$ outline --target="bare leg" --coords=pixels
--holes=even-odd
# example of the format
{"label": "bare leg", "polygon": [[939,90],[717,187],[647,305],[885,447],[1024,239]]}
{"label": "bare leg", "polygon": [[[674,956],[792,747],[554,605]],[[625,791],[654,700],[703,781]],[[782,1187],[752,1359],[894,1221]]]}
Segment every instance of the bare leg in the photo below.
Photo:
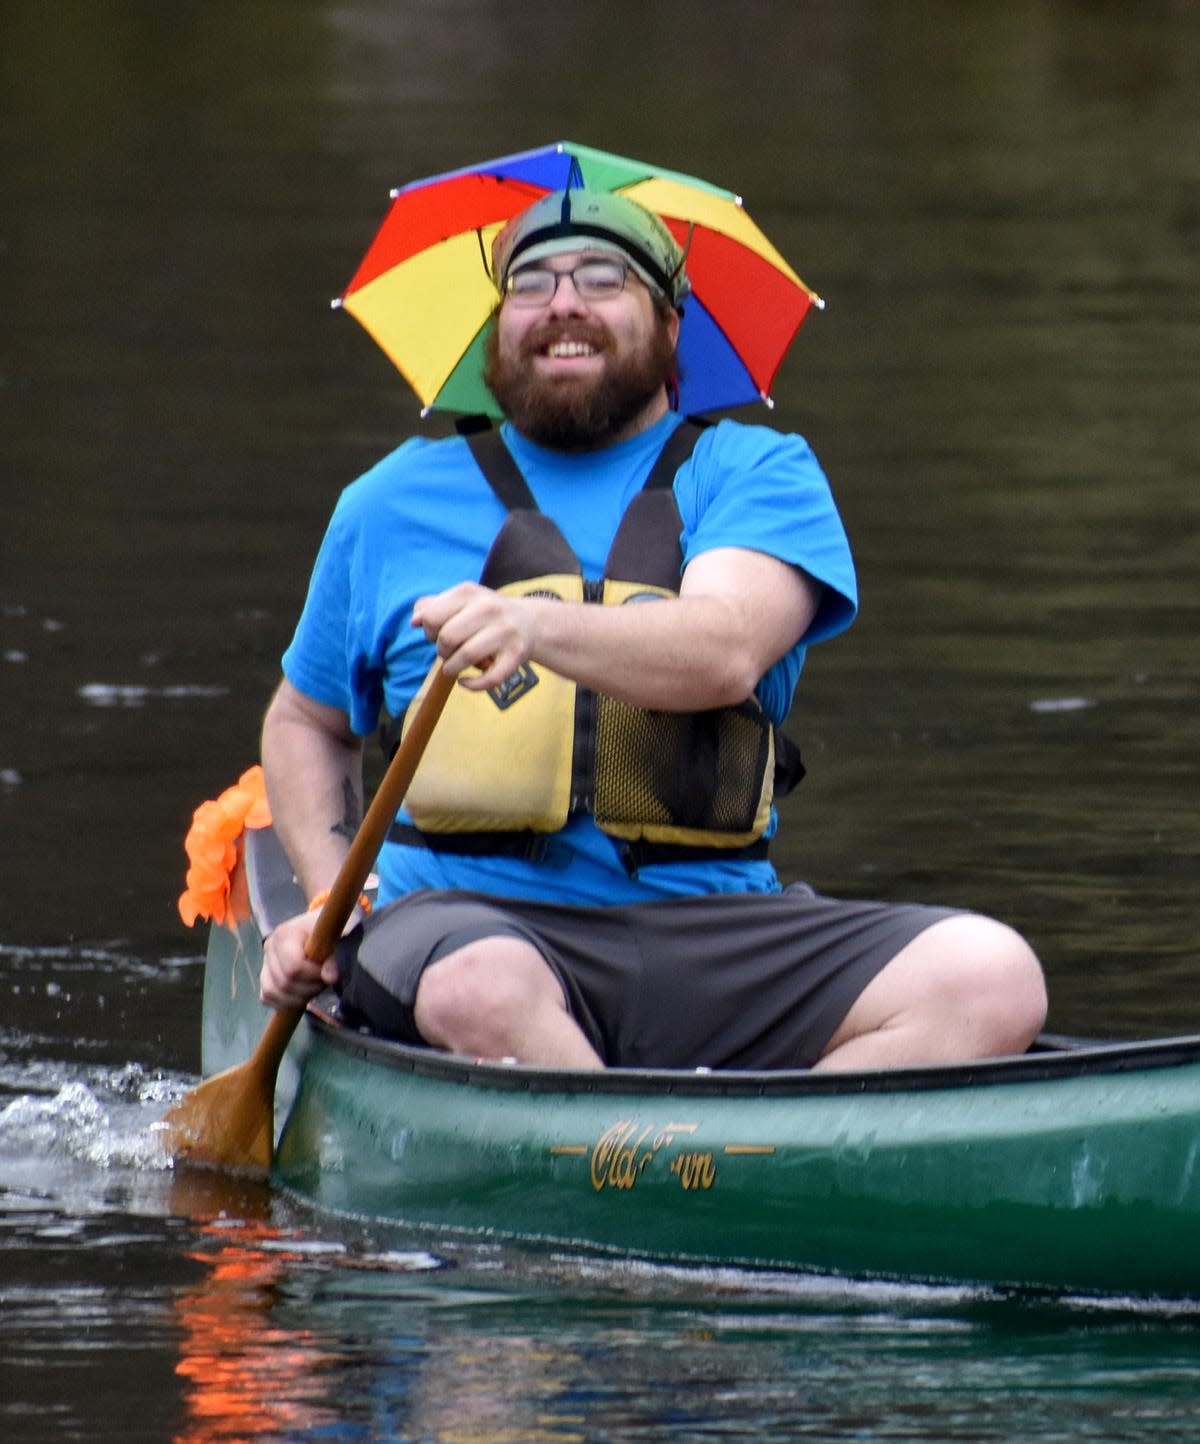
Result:
{"label": "bare leg", "polygon": [[822,1069],[860,1069],[966,1060],[1024,1052],[1046,1020],[1046,992],[1040,965],[1023,938],[1003,925],[980,915],[965,914],[940,921],[911,941],[866,987],[836,1031],[816,1067]]}
{"label": "bare leg", "polygon": [[513,1057],[522,1062],[552,1067],[598,1069],[604,1065],[568,1011],[558,980],[535,948],[517,938],[505,936],[479,939],[441,958],[426,969],[419,984],[413,1014],[421,1035],[433,1046],[472,1057],[495,1058]]}

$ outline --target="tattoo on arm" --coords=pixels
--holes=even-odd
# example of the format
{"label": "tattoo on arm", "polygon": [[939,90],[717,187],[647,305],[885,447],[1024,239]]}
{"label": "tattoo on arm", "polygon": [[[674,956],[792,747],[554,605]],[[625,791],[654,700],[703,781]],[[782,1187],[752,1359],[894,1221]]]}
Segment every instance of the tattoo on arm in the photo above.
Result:
{"label": "tattoo on arm", "polygon": [[342,819],[333,825],[331,831],[353,841],[361,821],[361,808],[352,781],[348,777],[343,780],[343,801],[344,807]]}

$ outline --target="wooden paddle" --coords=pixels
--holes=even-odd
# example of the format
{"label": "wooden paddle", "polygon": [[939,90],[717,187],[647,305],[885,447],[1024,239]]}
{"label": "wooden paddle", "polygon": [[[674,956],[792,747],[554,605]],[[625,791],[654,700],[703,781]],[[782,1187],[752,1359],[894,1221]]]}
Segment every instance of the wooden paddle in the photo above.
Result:
{"label": "wooden paddle", "polygon": [[[274,1012],[251,1058],[199,1084],[165,1115],[164,1145],[175,1161],[256,1173],[269,1171],[273,1152],[275,1086],[278,1070],[293,1033],[303,1015],[302,1008]],[[455,682],[438,666],[421,702],[392,759],[315,923],[306,951],[311,961],[324,962],[331,954],[355,906]]]}

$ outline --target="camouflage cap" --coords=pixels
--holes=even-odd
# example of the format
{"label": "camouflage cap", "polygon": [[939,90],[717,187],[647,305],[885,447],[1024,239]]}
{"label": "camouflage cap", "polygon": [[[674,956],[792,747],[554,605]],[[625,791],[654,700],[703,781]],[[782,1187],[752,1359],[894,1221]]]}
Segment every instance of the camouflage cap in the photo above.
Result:
{"label": "camouflage cap", "polygon": [[636,202],[620,194],[573,188],[548,194],[512,219],[496,237],[492,249],[492,272],[501,292],[516,262],[529,263],[557,253],[594,247],[617,250],[646,284],[660,293],[678,310],[692,289],[684,268],[685,254],[660,218]]}

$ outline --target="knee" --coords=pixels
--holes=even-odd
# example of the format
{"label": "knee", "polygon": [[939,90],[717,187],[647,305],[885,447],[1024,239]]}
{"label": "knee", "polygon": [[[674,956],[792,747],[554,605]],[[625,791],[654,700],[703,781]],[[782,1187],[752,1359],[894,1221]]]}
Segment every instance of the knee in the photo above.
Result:
{"label": "knee", "polygon": [[1048,993],[1043,969],[1034,951],[1024,938],[1011,929],[999,924],[992,924],[1002,932],[997,947],[997,984],[1000,990],[1013,1039],[1010,1051],[1022,1051],[1032,1043],[1045,1024],[1048,1010]]}
{"label": "knee", "polygon": [[903,1064],[959,1061],[1023,1053],[1045,1023],[1046,987],[1038,959],[1023,938],[1009,927],[977,914],[955,914],[934,924],[911,941],[866,987],[828,1044],[819,1067],[883,1067]]}
{"label": "knee", "polygon": [[533,949],[516,939],[486,938],[467,945],[429,965],[422,974],[414,1004],[414,1020],[421,1035],[432,1045],[456,1051],[479,1052],[510,1036],[532,1002],[535,970],[546,967]]}
{"label": "knee", "polygon": [[988,918],[973,916],[962,918],[957,951],[959,958],[971,960],[963,973],[971,995],[968,1007],[978,1030],[977,1045],[984,1056],[1025,1052],[1044,1026],[1049,1007],[1044,973],[1038,958],[1026,940],[1010,927]]}

